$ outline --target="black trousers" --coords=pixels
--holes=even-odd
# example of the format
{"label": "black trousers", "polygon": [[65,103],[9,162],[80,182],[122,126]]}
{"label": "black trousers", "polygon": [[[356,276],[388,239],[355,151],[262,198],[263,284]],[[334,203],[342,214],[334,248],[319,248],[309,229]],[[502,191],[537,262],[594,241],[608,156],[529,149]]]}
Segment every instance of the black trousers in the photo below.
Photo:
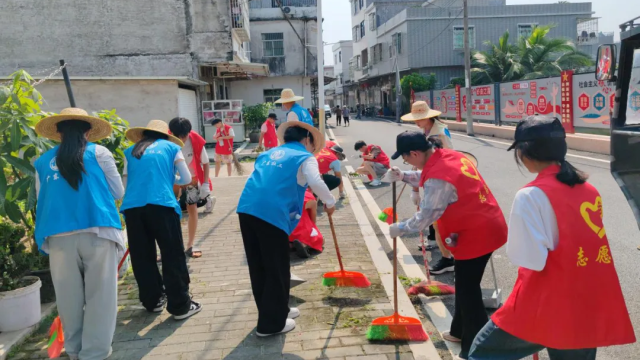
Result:
{"label": "black trousers", "polygon": [[336,115],[336,119],[338,127],[340,124],[341,126],[342,117],[341,115]]}
{"label": "black trousers", "polygon": [[342,180],[336,176],[335,175],[327,174],[323,174],[322,177],[323,180],[329,189],[330,190],[332,190],[336,188],[340,185]]}
{"label": "black trousers", "polygon": [[435,229],[432,224],[431,226],[430,224],[429,228],[429,232],[427,238],[429,240],[434,241],[436,240],[436,236]]}
{"label": "black trousers", "polygon": [[349,124],[350,119],[349,118],[347,115],[345,118],[344,116],[344,122],[347,127]]}
{"label": "black trousers", "polygon": [[455,260],[455,309],[450,331],[451,335],[461,339],[461,350],[460,357],[467,358],[475,337],[488,321],[488,317],[485,310],[482,298],[481,282],[487,263],[493,253],[490,253],[477,258],[466,260]]}
{"label": "black trousers", "polygon": [[[189,293],[189,287],[190,279],[187,266],[182,234],[179,217],[174,208],[156,205],[147,205],[142,207],[128,209],[124,211],[125,220],[133,272],[139,287],[139,299],[147,310],[154,309],[162,295],[166,293],[168,302],[167,311],[173,315],[183,315],[189,311],[191,301]],[[156,241],[161,253],[163,275],[160,274],[157,263]]]}
{"label": "black trousers", "polygon": [[284,327],[290,309],[288,305],[290,290],[290,283],[289,236],[282,230],[261,219],[251,215],[240,213],[239,218],[241,232],[248,264],[253,295],[258,309],[258,316],[257,333],[268,334],[280,332]]}

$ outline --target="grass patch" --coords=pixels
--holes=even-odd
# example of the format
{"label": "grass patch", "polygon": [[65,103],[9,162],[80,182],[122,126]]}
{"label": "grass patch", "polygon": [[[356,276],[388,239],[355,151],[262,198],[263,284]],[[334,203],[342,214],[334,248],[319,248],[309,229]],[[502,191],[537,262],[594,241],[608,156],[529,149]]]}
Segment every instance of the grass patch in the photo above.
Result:
{"label": "grass patch", "polygon": [[421,280],[421,279],[416,277],[414,278],[410,278],[402,275],[398,276],[403,286],[408,287],[412,286],[422,281]]}
{"label": "grass patch", "polygon": [[39,324],[37,329],[23,342],[17,346],[13,347],[7,355],[7,359],[11,359],[17,356],[23,352],[24,345],[31,343],[46,340],[47,334],[50,327],[54,320],[58,315],[57,309],[53,309],[52,313],[42,319]]}

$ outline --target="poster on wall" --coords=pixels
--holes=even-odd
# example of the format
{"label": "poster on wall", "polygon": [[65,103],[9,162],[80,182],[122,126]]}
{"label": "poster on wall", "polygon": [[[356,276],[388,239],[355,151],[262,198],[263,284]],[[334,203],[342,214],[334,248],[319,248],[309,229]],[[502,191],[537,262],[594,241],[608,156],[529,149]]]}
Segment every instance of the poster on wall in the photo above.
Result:
{"label": "poster on wall", "polygon": [[443,90],[434,90],[434,103],[432,107],[434,109],[442,112],[442,117],[447,118],[455,118],[456,114],[456,104],[455,89],[447,89]]}
{"label": "poster on wall", "polygon": [[615,97],[615,84],[602,81],[596,81],[594,73],[573,75],[573,122],[575,127],[605,128],[609,128],[610,124],[610,112],[613,108]]}
{"label": "poster on wall", "polygon": [[430,99],[430,91],[423,91],[421,92],[416,92],[414,93],[415,99],[415,101],[425,101],[431,108]]}
{"label": "poster on wall", "polygon": [[[475,86],[471,88],[472,94],[472,116],[474,120],[482,120],[495,121],[495,100],[494,85],[483,85],[481,86]],[[462,88],[462,117],[466,119],[467,114],[466,99],[466,89]]]}
{"label": "poster on wall", "polygon": [[626,125],[640,125],[640,49],[636,49],[634,52],[634,57],[632,66],[631,77],[629,85],[626,119]]}
{"label": "poster on wall", "polygon": [[560,118],[561,110],[560,85],[560,77],[506,83],[500,84],[501,116],[501,120],[505,122],[517,122],[531,115],[537,114],[553,116]]}

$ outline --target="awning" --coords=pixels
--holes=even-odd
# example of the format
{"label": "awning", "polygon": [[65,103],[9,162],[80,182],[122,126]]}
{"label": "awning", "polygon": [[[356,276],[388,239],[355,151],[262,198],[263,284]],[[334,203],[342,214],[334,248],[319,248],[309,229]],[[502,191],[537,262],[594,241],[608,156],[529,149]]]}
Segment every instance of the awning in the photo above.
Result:
{"label": "awning", "polygon": [[[119,80],[176,80],[180,84],[196,86],[205,86],[209,84],[207,82],[189,77],[181,76],[70,76],[70,80],[75,81],[96,81]],[[64,79],[60,76],[49,78],[52,80],[62,80]],[[36,80],[41,80],[46,76],[32,76]],[[5,79],[10,80],[10,77],[6,77]],[[3,80],[1,76],[0,80]]]}
{"label": "awning", "polygon": [[[336,80],[336,78],[325,76],[324,77],[324,84],[327,85]],[[311,79],[311,85],[317,87],[318,80],[317,76]]]}
{"label": "awning", "polygon": [[215,68],[214,77],[228,79],[250,79],[254,77],[268,77],[270,74],[268,65],[260,63],[240,62],[235,62],[231,61],[229,62],[224,62],[212,64],[210,66]]}

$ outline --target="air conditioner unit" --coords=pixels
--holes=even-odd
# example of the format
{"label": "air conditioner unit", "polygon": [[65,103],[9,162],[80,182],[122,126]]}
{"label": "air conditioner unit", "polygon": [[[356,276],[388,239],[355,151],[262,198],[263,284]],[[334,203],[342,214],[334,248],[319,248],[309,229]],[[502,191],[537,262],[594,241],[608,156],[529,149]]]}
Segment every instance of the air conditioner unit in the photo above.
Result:
{"label": "air conditioner unit", "polygon": [[283,9],[284,13],[289,14],[291,11],[290,7],[286,6],[287,7],[283,7]]}

